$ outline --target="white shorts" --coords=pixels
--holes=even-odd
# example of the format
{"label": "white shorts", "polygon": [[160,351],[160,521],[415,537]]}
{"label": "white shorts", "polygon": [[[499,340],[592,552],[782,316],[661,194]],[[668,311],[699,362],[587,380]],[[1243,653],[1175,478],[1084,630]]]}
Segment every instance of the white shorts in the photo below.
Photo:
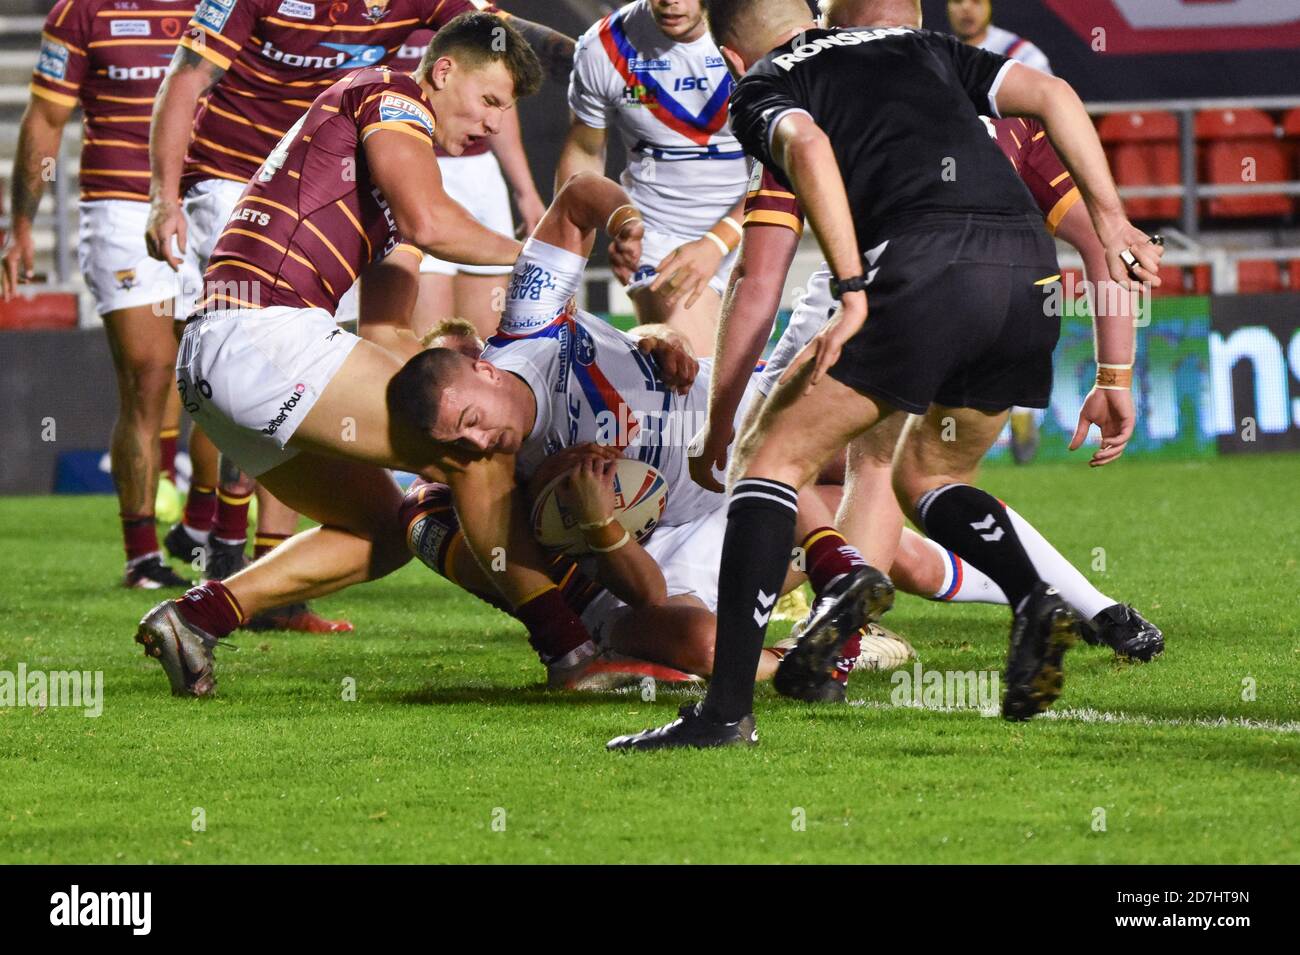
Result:
{"label": "white shorts", "polygon": [[339,328],[331,314],[323,309],[280,307],[213,311],[186,325],[178,353],[177,374],[182,403],[216,445],[248,475],[255,477],[293,458],[298,452],[285,446],[360,338]]}
{"label": "white shorts", "polygon": [[148,202],[110,199],[81,202],[79,206],[79,230],[78,261],[85,283],[95,299],[98,314],[102,316],[113,311],[164,302],[166,309],[173,309],[180,284],[177,275],[166,263],[151,258],[146,250],[145,233],[149,210]]}
{"label": "white shorts", "polygon": [[[698,598],[710,612],[716,613],[719,569],[723,541],[727,524],[727,508],[724,501],[711,513],[688,524],[657,527],[644,546],[647,552],[658,564],[665,578],[668,597],[688,595]],[[607,590],[601,592],[583,612],[582,620],[592,638],[600,645],[606,645],[613,625],[632,609]]]}
{"label": "white shorts", "polygon": [[[700,238],[700,236],[682,236],[646,229],[642,241],[642,253],[639,266],[626,290],[629,295],[650,284],[656,278],[658,265],[673,251],[684,244]],[[724,294],[738,251],[734,249],[722,261],[708,285],[720,296]]]}
{"label": "white shorts", "polygon": [[[444,189],[449,196],[468,210],[479,223],[503,235],[511,236],[515,233],[508,190],[497,159],[490,151],[479,155],[464,157],[438,157],[438,166],[443,178]],[[506,275],[512,271],[512,266],[477,266],[448,262],[426,254],[420,264],[420,272],[452,276],[459,272],[477,275]]]}
{"label": "white shorts", "polygon": [[185,193],[182,205],[187,227],[187,240],[181,273],[183,282],[182,296],[184,308],[178,312],[178,318],[185,319],[194,309],[201,297],[203,277],[216,244],[247,184],[221,179],[209,179],[198,182]]}
{"label": "white shorts", "polygon": [[811,275],[804,290],[797,299],[789,322],[758,379],[758,391],[765,396],[769,395],[782,375],[805,345],[814,337],[829,320],[836,306],[835,300],[831,297],[829,285],[830,272],[822,267]]}

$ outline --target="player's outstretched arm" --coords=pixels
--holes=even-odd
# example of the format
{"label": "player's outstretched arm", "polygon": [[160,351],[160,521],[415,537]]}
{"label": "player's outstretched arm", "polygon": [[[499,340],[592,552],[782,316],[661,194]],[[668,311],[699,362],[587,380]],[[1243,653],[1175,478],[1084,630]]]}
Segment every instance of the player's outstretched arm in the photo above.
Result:
{"label": "player's outstretched arm", "polygon": [[[771,152],[791,183],[834,277],[843,280],[860,277],[864,270],[846,190],[832,146],[827,136],[808,114],[800,111],[787,113],[779,122],[773,134]],[[842,347],[861,327],[867,317],[867,297],[864,291],[845,293],[835,315],[792,362],[783,379],[788,380],[809,360],[816,361],[808,387],[813,387],[838,360]]]}
{"label": "player's outstretched arm", "polygon": [[[1130,278],[1159,287],[1158,267],[1163,250],[1149,241],[1150,237],[1133,226],[1126,216],[1095,128],[1079,97],[1067,82],[1027,67],[1013,65],[1006,73],[995,97],[998,110],[1003,115],[1031,116],[1043,122],[1052,143],[1080,189],[1097,233],[1105,248],[1111,278],[1127,289]],[[1130,272],[1119,256],[1126,250],[1131,251],[1138,263]]]}
{"label": "player's outstretched arm", "polygon": [[50,163],[57,160],[63,129],[74,108],[33,94],[21,121],[11,183],[11,224],[3,253],[3,296],[6,301],[12,297],[19,283],[31,279],[34,266],[34,246],[32,226],[44,190],[45,174]]}
{"label": "player's outstretched arm", "polygon": [[368,134],[362,144],[372,180],[388,202],[399,231],[406,240],[437,258],[468,265],[513,265],[522,247],[518,241],[485,227],[445,192],[435,156],[427,140],[395,130],[379,129]]}
{"label": "player's outstretched arm", "polygon": [[150,213],[146,230],[146,246],[151,257],[165,261],[175,270],[179,267],[180,259],[173,250],[172,237],[176,238],[181,254],[186,248],[186,227],[180,204],[180,181],[198,102],[226,71],[217,64],[182,45],[176,50],[170,67],[159,88],[152,115],[149,150],[151,171],[150,192]]}
{"label": "player's outstretched arm", "polygon": [[563,143],[556,169],[554,190],[557,195],[562,187],[574,176],[581,173],[603,176],[606,162],[607,131],[602,128],[595,128],[584,123],[571,113],[569,130]]}
{"label": "player's outstretched arm", "polygon": [[522,138],[518,108],[506,112],[502,119],[501,130],[491,138],[491,148],[509,185],[522,220],[517,235],[527,236],[532,233],[545,211],[545,204],[541,198],[531,172]]}
{"label": "player's outstretched arm", "polygon": [[692,478],[704,488],[722,493],[724,488],[713,472],[726,472],[728,450],[734,437],[734,420],[754,368],[771,334],[787,274],[797,249],[799,237],[793,229],[767,224],[747,224],[739,253],[724,298],[716,338],[706,427],[693,443],[690,464]]}

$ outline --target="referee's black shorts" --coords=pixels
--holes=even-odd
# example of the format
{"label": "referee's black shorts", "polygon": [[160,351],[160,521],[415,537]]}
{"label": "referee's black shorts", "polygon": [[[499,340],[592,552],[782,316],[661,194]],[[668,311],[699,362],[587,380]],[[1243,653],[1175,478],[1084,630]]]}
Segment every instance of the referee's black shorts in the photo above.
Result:
{"label": "referee's black shorts", "polygon": [[1048,306],[1055,282],[1043,282],[1058,274],[1055,246],[1039,216],[930,214],[881,232],[873,250],[888,240],[873,263],[867,263],[869,316],[862,329],[845,346],[830,376],[862,393],[912,413],[924,413],[931,404],[997,412],[1014,406],[1047,407],[1052,384],[1052,352],[1060,334],[1059,309]]}

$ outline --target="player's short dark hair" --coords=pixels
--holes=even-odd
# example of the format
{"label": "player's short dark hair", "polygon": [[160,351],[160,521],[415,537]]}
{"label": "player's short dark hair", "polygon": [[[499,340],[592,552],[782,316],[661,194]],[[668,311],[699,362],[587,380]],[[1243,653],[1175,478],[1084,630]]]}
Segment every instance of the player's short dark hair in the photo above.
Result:
{"label": "player's short dark hair", "polygon": [[407,361],[389,383],[387,391],[387,404],[394,419],[426,434],[437,426],[439,409],[444,392],[452,382],[457,371],[465,366],[467,358],[454,350],[446,348],[432,348],[420,352]]}
{"label": "player's short dark hair", "polygon": [[426,76],[439,58],[446,56],[474,69],[498,60],[504,63],[513,80],[516,100],[531,95],[540,87],[543,70],[534,51],[519,31],[500,16],[485,12],[471,12],[456,17],[435,33],[420,62],[419,75]]}
{"label": "player's short dark hair", "polygon": [[729,46],[736,33],[738,20],[752,5],[753,0],[705,0],[705,10],[710,30],[716,44]]}

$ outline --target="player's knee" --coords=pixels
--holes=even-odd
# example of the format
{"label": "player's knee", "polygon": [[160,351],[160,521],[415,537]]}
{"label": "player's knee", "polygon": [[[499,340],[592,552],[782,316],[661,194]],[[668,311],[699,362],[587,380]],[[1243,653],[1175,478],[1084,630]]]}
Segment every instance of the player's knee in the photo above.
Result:
{"label": "player's knee", "polygon": [[124,368],[121,392],[124,407],[137,417],[152,415],[160,417],[167,394],[175,379],[175,370],[173,365],[163,362],[134,362]]}

